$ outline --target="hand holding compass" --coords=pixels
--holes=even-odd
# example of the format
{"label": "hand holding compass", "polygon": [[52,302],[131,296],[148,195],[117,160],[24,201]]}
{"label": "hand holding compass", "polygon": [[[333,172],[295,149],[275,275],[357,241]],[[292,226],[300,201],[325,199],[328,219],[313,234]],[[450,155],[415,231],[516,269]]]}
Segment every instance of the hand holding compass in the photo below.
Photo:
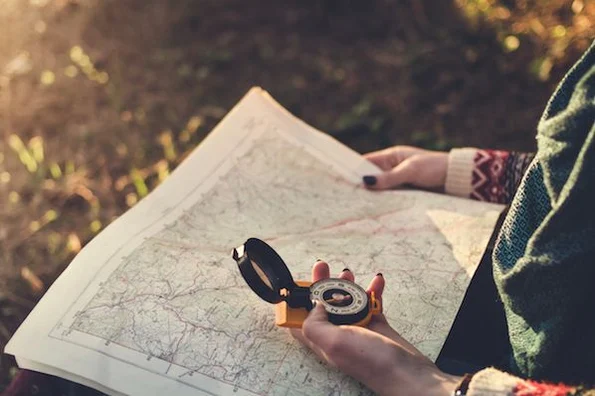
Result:
{"label": "hand holding compass", "polygon": [[[346,326],[337,326],[329,322],[326,310],[319,305],[312,310],[300,329],[290,329],[291,334],[304,345],[310,349],[323,361],[353,377],[379,395],[402,396],[416,395],[435,396],[451,396],[460,378],[442,372],[426,357],[397,333],[390,325],[382,313],[374,315],[366,327]],[[329,264],[319,261],[314,264],[312,271],[312,279],[314,283],[330,277]],[[381,300],[384,287],[384,277],[379,274],[371,280],[367,290],[369,294],[373,292]],[[354,282],[354,274],[345,270],[337,277]]]}
{"label": "hand holding compass", "polygon": [[[320,261],[313,266],[312,281],[293,281],[291,274],[277,253],[265,243],[257,239],[249,239],[244,245],[234,250],[233,255],[244,278],[253,290],[264,300],[276,304],[277,325],[289,327],[292,335],[315,353],[324,361],[358,380],[379,395],[451,395],[459,378],[443,373],[426,357],[397,333],[390,325],[380,310],[385,278],[377,275],[372,281],[367,291],[355,284],[353,274],[349,271],[344,271],[336,278],[330,278],[328,263]],[[358,326],[336,326],[349,321]],[[357,303],[365,295],[368,299],[366,304]]]}
{"label": "hand holding compass", "polygon": [[299,328],[314,306],[319,303],[325,308],[330,322],[337,325],[349,325],[366,326],[370,321],[373,315],[381,312],[381,303],[372,291],[369,295],[363,288],[346,278],[324,278],[313,283],[308,281],[294,281],[289,270],[279,255],[267,243],[255,238],[250,238],[245,244],[233,250],[233,258],[237,263],[242,275],[252,290],[264,300],[270,303],[276,304],[276,324],[282,327]]}

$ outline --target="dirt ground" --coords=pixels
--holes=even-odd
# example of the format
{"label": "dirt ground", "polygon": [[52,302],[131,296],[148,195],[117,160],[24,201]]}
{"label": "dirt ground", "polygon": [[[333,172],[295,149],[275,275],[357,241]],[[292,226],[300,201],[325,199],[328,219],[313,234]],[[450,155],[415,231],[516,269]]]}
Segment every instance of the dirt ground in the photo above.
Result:
{"label": "dirt ground", "polygon": [[[534,150],[535,125],[553,88],[567,69],[589,45],[595,33],[595,1],[463,0],[434,2],[426,0],[301,0],[248,2],[236,0],[3,0],[0,9],[0,266],[0,348],[4,345],[38,300],[86,242],[160,183],[252,85],[262,86],[293,113],[362,153],[394,144],[411,144],[441,150],[464,145],[520,150]],[[12,357],[1,357],[0,391],[16,372]]]}

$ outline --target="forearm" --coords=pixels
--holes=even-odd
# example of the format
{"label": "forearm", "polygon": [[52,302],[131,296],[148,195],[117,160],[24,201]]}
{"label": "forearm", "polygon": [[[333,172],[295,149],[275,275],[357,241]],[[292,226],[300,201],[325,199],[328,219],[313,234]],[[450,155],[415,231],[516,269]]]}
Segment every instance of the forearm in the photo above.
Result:
{"label": "forearm", "polygon": [[470,148],[453,149],[449,154],[448,167],[445,188],[445,192],[449,194],[484,201],[505,204],[509,203],[514,195],[522,177],[535,154]]}

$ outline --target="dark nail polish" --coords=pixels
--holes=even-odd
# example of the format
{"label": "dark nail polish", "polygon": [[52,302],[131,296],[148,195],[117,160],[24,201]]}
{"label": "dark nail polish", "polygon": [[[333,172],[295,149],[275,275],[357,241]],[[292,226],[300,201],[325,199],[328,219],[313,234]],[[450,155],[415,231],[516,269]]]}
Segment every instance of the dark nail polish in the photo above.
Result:
{"label": "dark nail polish", "polygon": [[376,274],[376,276],[380,276],[383,277],[383,274],[379,272],[379,273]]}
{"label": "dark nail polish", "polygon": [[376,184],[377,180],[378,179],[374,176],[364,176],[363,178],[363,182],[368,186],[372,186]]}
{"label": "dark nail polish", "polygon": [[345,268],[341,271],[343,272],[350,271],[350,269],[349,268]]}

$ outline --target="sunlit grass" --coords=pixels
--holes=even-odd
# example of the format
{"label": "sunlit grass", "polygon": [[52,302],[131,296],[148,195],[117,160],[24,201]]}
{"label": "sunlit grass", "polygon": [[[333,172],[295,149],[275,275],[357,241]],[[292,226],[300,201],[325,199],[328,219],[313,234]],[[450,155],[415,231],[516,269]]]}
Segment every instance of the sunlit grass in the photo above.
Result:
{"label": "sunlit grass", "polygon": [[95,220],[90,223],[89,228],[92,233],[96,233],[100,231],[102,227],[102,225],[101,221],[97,220]]}
{"label": "sunlit grass", "polygon": [[166,130],[161,133],[159,137],[159,142],[163,149],[164,154],[165,158],[169,161],[174,161],[177,157],[177,155],[171,130]]}
{"label": "sunlit grass", "polygon": [[[545,82],[550,80],[552,70],[555,66],[565,55],[568,49],[579,36],[583,36],[588,42],[593,36],[585,33],[592,30],[595,19],[584,14],[587,8],[587,4],[584,0],[536,2],[533,6],[525,3],[512,3],[516,7],[514,23],[508,22],[512,14],[508,4],[499,0],[456,0],[456,2],[471,25],[477,26],[481,21],[486,21],[495,30],[497,39],[501,42],[503,50],[508,53],[516,52],[523,44],[523,40],[544,45],[545,55],[539,55],[529,64],[528,71],[539,80]],[[562,24],[563,18],[570,11],[573,24]],[[595,7],[591,6],[590,13],[595,12]]]}
{"label": "sunlit grass", "polygon": [[[85,52],[81,46],[73,46],[70,50],[69,56],[72,62],[79,67],[82,71],[87,77],[89,79],[103,85],[107,84],[109,81],[109,74],[105,71],[100,71],[96,69],[89,55]],[[72,69],[67,69],[69,77],[75,77],[77,73]]]}
{"label": "sunlit grass", "polygon": [[57,179],[61,178],[63,174],[59,164],[55,163],[51,163],[49,167],[50,175],[51,173],[52,178]]}
{"label": "sunlit grass", "polygon": [[52,231],[48,233],[47,239],[47,243],[48,249],[50,254],[55,254],[60,250],[62,249],[62,246],[64,238],[61,233],[54,231]]}
{"label": "sunlit grass", "polygon": [[37,232],[41,229],[54,221],[58,219],[59,215],[54,209],[49,209],[43,216],[36,220],[30,221],[28,229],[29,233],[27,234],[30,235]]}
{"label": "sunlit grass", "polygon": [[21,277],[28,283],[34,294],[41,294],[45,290],[45,286],[39,277],[27,266],[23,266],[21,269]]}
{"label": "sunlit grass", "polygon": [[165,179],[169,176],[170,172],[169,165],[167,161],[166,160],[162,160],[158,162],[157,162],[154,167],[156,169],[158,177],[158,181],[161,182],[165,181]]}
{"label": "sunlit grass", "polygon": [[133,193],[128,193],[125,198],[127,206],[130,207],[134,206],[138,201],[138,197],[137,194]]}
{"label": "sunlit grass", "polygon": [[[17,153],[19,159],[29,172],[32,173],[36,172],[38,169],[38,163],[35,159],[31,150],[27,148],[19,136],[15,134],[9,135],[8,143],[11,148]],[[40,149],[43,150],[43,148]]]}
{"label": "sunlit grass", "polygon": [[179,141],[184,143],[188,143],[192,137],[203,123],[203,118],[199,116],[192,116],[186,125],[186,127],[180,132],[179,137]]}
{"label": "sunlit grass", "polygon": [[141,198],[145,196],[149,193],[149,190],[142,174],[138,170],[138,169],[133,168],[130,173],[130,177],[138,195]]}
{"label": "sunlit grass", "polygon": [[552,30],[551,36],[556,39],[557,39],[561,38],[565,36],[567,32],[567,30],[564,26],[560,25],[556,25]]}
{"label": "sunlit grass", "polygon": [[67,250],[73,253],[77,253],[81,250],[82,246],[80,239],[77,234],[73,233],[69,233],[67,239]]}

